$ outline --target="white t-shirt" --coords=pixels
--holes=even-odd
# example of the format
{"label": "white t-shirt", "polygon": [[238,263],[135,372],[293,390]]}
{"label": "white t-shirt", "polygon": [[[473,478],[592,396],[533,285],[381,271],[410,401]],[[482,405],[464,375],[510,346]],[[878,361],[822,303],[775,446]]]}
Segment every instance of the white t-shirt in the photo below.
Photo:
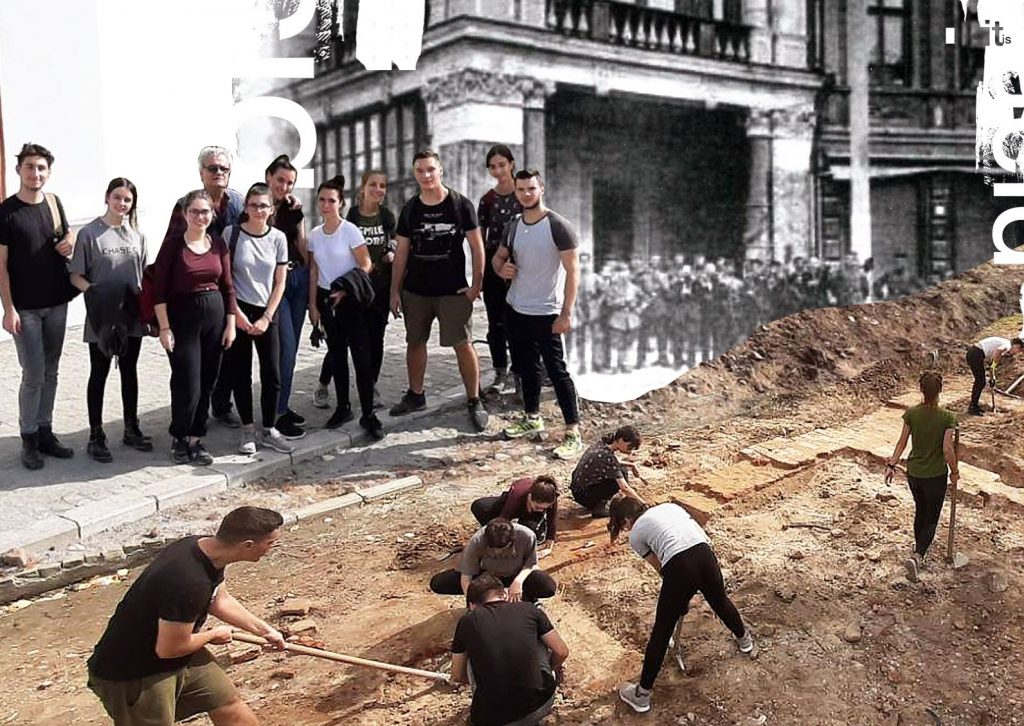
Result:
{"label": "white t-shirt", "polygon": [[[271,295],[277,266],[288,264],[288,252],[286,236],[280,230],[270,227],[267,232],[260,236],[252,236],[239,226],[239,233],[232,259],[232,280],[237,300],[259,307],[267,307]],[[230,248],[230,241],[233,234],[233,227],[229,226],[224,229],[223,238]]]}
{"label": "white t-shirt", "polygon": [[643,558],[653,552],[663,567],[674,556],[697,545],[710,542],[705,532],[686,510],[674,503],[664,503],[650,508],[636,520],[630,532],[629,541],[634,551]]}
{"label": "white t-shirt", "polygon": [[996,336],[983,339],[977,343],[977,347],[981,348],[984,352],[986,361],[991,361],[997,351],[1009,351],[1011,344],[1009,339]]}
{"label": "white t-shirt", "polygon": [[357,247],[366,245],[365,239],[357,226],[343,219],[341,225],[331,234],[324,233],[324,225],[319,225],[311,231],[308,241],[308,250],[314,254],[318,270],[317,284],[320,289],[329,290],[332,282],[358,266],[352,251]]}

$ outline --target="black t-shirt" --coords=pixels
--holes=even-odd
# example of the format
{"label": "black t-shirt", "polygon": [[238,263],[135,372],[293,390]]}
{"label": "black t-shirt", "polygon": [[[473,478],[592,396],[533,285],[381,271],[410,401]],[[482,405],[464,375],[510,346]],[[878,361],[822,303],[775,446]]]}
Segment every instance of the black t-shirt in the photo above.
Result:
{"label": "black t-shirt", "polygon": [[469,287],[466,277],[466,261],[463,246],[465,233],[478,228],[477,214],[472,204],[463,196],[448,189],[448,194],[439,205],[426,205],[416,195],[406,203],[398,220],[397,235],[410,238],[410,248],[403,288],[416,294],[432,297],[457,294],[459,290]]}
{"label": "black t-shirt", "polygon": [[160,659],[155,652],[159,619],[181,623],[194,623],[193,632],[198,632],[206,620],[209,607],[217,588],[224,579],[223,569],[217,569],[197,545],[199,537],[191,536],[177,541],[164,548],[133,584],[117,607],[88,662],[90,672],[101,678],[117,681],[132,680],[159,673],[180,669],[189,661],[191,655],[173,659]]}
{"label": "black t-shirt", "polygon": [[287,240],[288,254],[288,259],[290,263],[304,264],[296,244],[303,224],[304,214],[301,208],[292,208],[288,206],[288,201],[284,199],[277,203],[273,222],[273,226],[283,232]]}
{"label": "black t-shirt", "polygon": [[365,216],[359,211],[358,206],[352,206],[347,214],[346,219],[358,227],[362,233],[373,265],[370,274],[377,296],[383,295],[385,306],[388,302],[390,288],[392,264],[384,261],[384,255],[395,250],[393,241],[397,227],[397,221],[392,211],[382,205],[376,215]]}
{"label": "black t-shirt", "polygon": [[484,242],[488,260],[493,256],[502,240],[504,229],[515,216],[522,213],[522,207],[514,193],[501,195],[491,188],[481,199],[478,208],[478,221],[484,235]]}
{"label": "black t-shirt", "polygon": [[[55,245],[59,240],[54,230],[54,222],[48,205],[45,200],[37,204],[26,203],[15,195],[0,203],[0,244],[8,248],[8,270],[14,307],[18,310],[28,310],[56,306],[67,302],[76,294],[69,278],[66,259],[56,251]],[[61,229],[67,230],[68,226],[63,208],[58,197],[57,205],[60,216]]]}
{"label": "black t-shirt", "polygon": [[587,449],[581,457],[571,476],[570,490],[575,494],[581,493],[609,479],[625,478],[624,470],[611,448],[602,441],[598,441]]}
{"label": "black t-shirt", "polygon": [[471,708],[471,723],[475,726],[496,726],[518,720],[539,708],[550,698],[555,686],[546,647],[540,639],[554,628],[545,613],[533,603],[496,601],[478,607],[461,618],[456,628],[451,651],[456,654],[467,654],[477,685]]}

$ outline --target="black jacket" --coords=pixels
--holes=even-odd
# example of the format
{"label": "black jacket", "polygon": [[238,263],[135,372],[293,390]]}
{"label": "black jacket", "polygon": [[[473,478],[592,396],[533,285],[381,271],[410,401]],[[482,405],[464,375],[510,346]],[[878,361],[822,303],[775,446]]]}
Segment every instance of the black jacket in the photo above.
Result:
{"label": "black jacket", "polygon": [[331,292],[342,290],[346,293],[346,297],[359,308],[366,309],[373,303],[375,296],[373,283],[369,275],[360,268],[356,267],[344,275],[335,279],[331,284]]}
{"label": "black jacket", "polygon": [[128,329],[133,317],[137,314],[137,296],[130,286],[124,283],[111,283],[91,284],[84,296],[89,324],[97,337],[99,350],[108,357],[120,356],[125,351],[128,338]]}

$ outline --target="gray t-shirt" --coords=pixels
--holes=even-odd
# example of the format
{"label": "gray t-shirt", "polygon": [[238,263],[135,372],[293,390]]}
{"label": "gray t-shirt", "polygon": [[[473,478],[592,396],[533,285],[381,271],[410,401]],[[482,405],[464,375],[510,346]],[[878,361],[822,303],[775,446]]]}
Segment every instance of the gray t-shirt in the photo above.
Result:
{"label": "gray t-shirt", "polygon": [[528,224],[520,216],[508,224],[502,245],[511,250],[513,261],[517,267],[516,277],[512,280],[507,295],[507,303],[519,314],[542,316],[560,314],[564,298],[565,271],[561,263],[561,252],[577,248],[579,244],[576,232],[564,217],[550,210],[539,222]]}
{"label": "gray t-shirt", "polygon": [[[124,283],[137,293],[141,287],[143,270],[147,263],[147,247],[144,235],[127,224],[116,227],[109,226],[101,218],[97,218],[79,230],[72,259],[68,268],[70,272],[81,275],[94,284]],[[128,336],[139,337],[145,334],[145,328],[137,318],[128,327]],[[88,343],[98,343],[98,338],[88,322],[84,327],[84,340]]]}
{"label": "gray t-shirt", "polygon": [[514,522],[513,546],[504,550],[493,550],[487,546],[484,534],[486,528],[481,528],[471,537],[462,554],[459,571],[469,577],[475,577],[482,572],[487,572],[498,577],[513,577],[525,568],[537,565],[536,546],[536,538],[534,533],[526,527]]}
{"label": "gray t-shirt", "polygon": [[704,531],[685,509],[673,503],[663,503],[650,508],[637,519],[630,532],[629,539],[630,545],[637,554],[644,558],[651,553],[655,554],[662,567],[677,554],[702,543],[709,543],[709,539]]}
{"label": "gray t-shirt", "polygon": [[[288,250],[286,235],[276,228],[270,228],[263,236],[252,236],[241,228],[232,258],[232,279],[237,300],[256,306],[264,307],[268,304],[273,287],[274,277],[277,266],[288,264]],[[229,246],[233,231],[233,226],[224,229],[223,239]]]}

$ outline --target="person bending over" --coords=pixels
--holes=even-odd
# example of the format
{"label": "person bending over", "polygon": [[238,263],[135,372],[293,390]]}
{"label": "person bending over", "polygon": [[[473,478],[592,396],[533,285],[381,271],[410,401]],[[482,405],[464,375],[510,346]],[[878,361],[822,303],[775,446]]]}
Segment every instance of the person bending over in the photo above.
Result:
{"label": "person bending over", "polygon": [[977,416],[983,415],[980,405],[980,397],[984,390],[986,383],[986,365],[989,366],[989,376],[994,380],[995,371],[1001,358],[1006,355],[1019,354],[1024,350],[1024,341],[1020,338],[1009,339],[994,336],[983,339],[969,348],[966,354],[966,360],[974,378],[970,404],[967,413]]}
{"label": "person bending over", "polygon": [[637,475],[637,469],[633,464],[621,464],[615,454],[635,452],[641,446],[641,437],[634,427],[626,425],[611,433],[605,434],[602,439],[588,448],[581,458],[572,474],[570,490],[575,501],[590,511],[593,518],[608,517],[608,502],[618,492],[642,501],[642,497],[627,483],[628,469]]}
{"label": "person bending over", "polygon": [[558,509],[557,502],[559,493],[557,484],[553,478],[547,475],[542,475],[535,478],[526,477],[514,481],[507,491],[500,495],[483,497],[474,501],[471,506],[471,512],[481,525],[485,525],[496,518],[501,517],[528,527],[536,535],[538,560],[550,555],[556,538]]}
{"label": "person bending over", "polygon": [[512,602],[523,600],[535,603],[538,599],[553,597],[556,587],[554,580],[538,567],[535,534],[522,524],[514,524],[507,519],[496,518],[480,529],[470,538],[463,551],[459,568],[446,570],[434,576],[430,582],[430,589],[437,594],[456,595],[466,593],[473,579],[486,572],[496,576],[508,590],[508,599]]}
{"label": "person bending over", "polygon": [[568,648],[544,612],[533,604],[507,601],[505,588],[500,580],[485,572],[470,584],[467,591],[468,611],[460,620],[456,628],[452,645],[452,683],[472,683],[474,689],[470,717],[472,726],[534,726],[550,712],[554,702],[556,686],[562,679],[562,666],[569,654]]}

